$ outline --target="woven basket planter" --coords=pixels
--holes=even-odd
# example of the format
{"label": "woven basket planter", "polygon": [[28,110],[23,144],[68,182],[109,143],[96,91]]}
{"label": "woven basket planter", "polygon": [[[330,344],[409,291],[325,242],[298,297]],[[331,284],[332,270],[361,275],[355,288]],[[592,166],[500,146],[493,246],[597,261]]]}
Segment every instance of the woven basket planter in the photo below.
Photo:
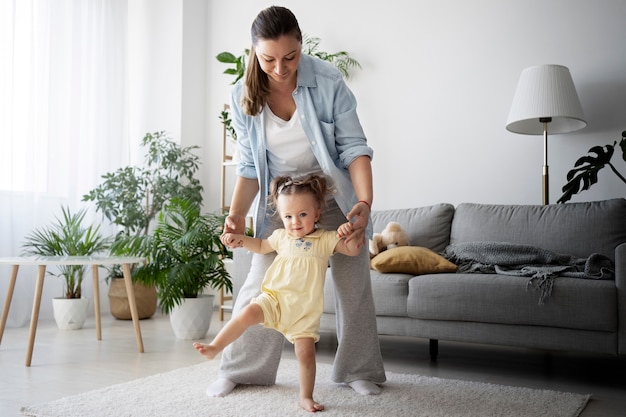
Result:
{"label": "woven basket planter", "polygon": [[[109,299],[110,311],[115,318],[123,320],[131,320],[132,318],[125,283],[123,278],[112,278],[110,282],[108,295]],[[155,286],[148,286],[138,283],[133,283],[134,291],[139,319],[146,319],[152,317],[156,311],[157,303],[157,294]]]}

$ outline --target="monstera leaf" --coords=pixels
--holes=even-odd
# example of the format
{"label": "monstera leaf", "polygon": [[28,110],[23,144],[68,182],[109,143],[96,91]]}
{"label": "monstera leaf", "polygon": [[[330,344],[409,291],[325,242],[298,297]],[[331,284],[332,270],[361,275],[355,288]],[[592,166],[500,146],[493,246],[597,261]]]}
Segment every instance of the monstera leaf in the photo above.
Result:
{"label": "monstera leaf", "polygon": [[[612,145],[598,146],[591,147],[588,152],[596,156],[587,155],[580,158],[575,163],[574,168],[567,173],[567,184],[562,188],[563,194],[556,203],[563,203],[568,201],[576,194],[582,191],[587,190],[594,184],[598,182],[598,172],[606,166],[609,166],[614,173],[626,184],[626,180],[611,162],[617,143],[615,141]],[[626,161],[626,131],[623,131],[619,146],[622,152],[622,160]]]}

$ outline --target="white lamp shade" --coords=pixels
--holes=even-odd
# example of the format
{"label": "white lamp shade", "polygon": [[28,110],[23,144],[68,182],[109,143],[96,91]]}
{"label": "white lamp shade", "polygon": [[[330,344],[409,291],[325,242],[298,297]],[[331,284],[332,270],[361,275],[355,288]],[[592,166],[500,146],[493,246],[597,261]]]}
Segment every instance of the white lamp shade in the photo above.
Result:
{"label": "white lamp shade", "polygon": [[552,119],[548,126],[551,134],[565,133],[575,131],[583,128],[587,125],[577,93],[568,68],[560,65],[542,65],[527,68],[522,71],[507,122],[506,129],[514,133],[534,135],[541,135],[544,131],[543,123],[539,119],[548,117]]}

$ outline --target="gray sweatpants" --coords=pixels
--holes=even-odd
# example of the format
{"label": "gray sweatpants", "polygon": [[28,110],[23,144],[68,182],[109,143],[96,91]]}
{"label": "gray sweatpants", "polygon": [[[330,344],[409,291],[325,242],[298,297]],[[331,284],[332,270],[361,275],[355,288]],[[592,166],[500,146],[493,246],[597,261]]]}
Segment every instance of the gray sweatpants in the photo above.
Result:
{"label": "gray sweatpants", "polygon": [[[369,254],[366,244],[359,256],[352,257],[336,254],[330,258],[333,280],[335,290],[338,346],[333,367],[332,380],[337,383],[364,380],[380,384],[386,380],[377,332],[373,299],[369,274]],[[259,326],[252,326],[236,341],[224,350],[221,362],[219,376],[239,384],[274,385],[285,338],[279,332]],[[237,297],[232,314],[237,314],[251,299],[259,294],[265,272],[275,257],[274,254],[263,255],[253,254],[250,271]],[[339,225],[346,221],[345,216],[332,199],[322,214],[319,226],[327,230],[336,230]],[[267,238],[275,228],[283,227],[280,219],[274,217],[261,237]]]}

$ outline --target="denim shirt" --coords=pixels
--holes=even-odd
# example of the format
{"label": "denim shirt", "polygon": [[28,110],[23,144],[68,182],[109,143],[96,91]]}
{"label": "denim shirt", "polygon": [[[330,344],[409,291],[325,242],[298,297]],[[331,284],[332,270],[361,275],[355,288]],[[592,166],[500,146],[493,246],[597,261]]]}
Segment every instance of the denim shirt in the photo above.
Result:
{"label": "denim shirt", "polygon": [[[357,200],[347,167],[357,158],[361,156],[373,157],[373,150],[369,147],[356,111],[356,99],[345,83],[341,74],[333,65],[320,59],[302,53],[298,68],[296,88],[292,94],[295,101],[302,126],[309,141],[312,150],[324,174],[329,178],[333,197],[344,214],[351,210]],[[245,114],[241,108],[240,101],[243,88],[243,79],[233,87],[231,94],[231,116],[237,135],[237,141],[240,157],[236,174],[245,178],[258,180],[260,192],[256,199],[255,222],[257,235],[263,231],[267,214],[267,199],[270,183],[264,121],[262,114],[253,117]],[[371,221],[365,236],[371,237]]]}

